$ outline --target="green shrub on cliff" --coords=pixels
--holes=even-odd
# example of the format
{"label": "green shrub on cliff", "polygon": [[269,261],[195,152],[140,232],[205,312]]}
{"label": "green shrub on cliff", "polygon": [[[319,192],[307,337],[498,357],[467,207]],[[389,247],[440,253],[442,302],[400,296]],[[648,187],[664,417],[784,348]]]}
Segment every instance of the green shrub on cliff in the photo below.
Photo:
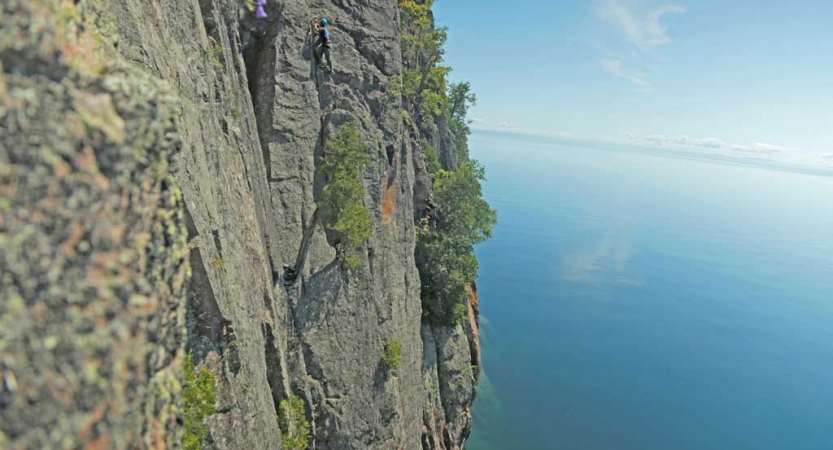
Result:
{"label": "green shrub on cliff", "polygon": [[339,248],[339,258],[346,268],[352,269],[360,267],[363,261],[355,251],[371,236],[371,219],[362,203],[364,192],[359,176],[360,170],[369,164],[370,158],[365,144],[354,123],[348,122],[338,127],[336,134],[326,141],[323,154],[321,171],[326,180],[321,196],[321,204],[325,210],[324,219],[324,226],[337,236]]}
{"label": "green shrub on cliff", "polygon": [[380,356],[383,364],[389,369],[395,369],[399,367],[401,360],[402,345],[399,341],[389,338],[383,339],[383,348]]}
{"label": "green shrub on cliff", "polygon": [[201,450],[207,441],[209,434],[208,427],[204,424],[205,419],[216,412],[216,379],[212,372],[204,366],[195,367],[190,355],[185,359],[183,400],[184,406],[184,430],[183,449],[188,450]]}
{"label": "green shrub on cliff", "polygon": [[404,67],[401,82],[401,90],[413,113],[418,117],[425,118],[440,115],[448,105],[447,88],[447,76],[451,69],[442,65],[444,53],[443,46],[447,39],[447,31],[445,27],[435,28],[430,10],[434,0],[400,0],[403,63]]}
{"label": "green shrub on cliff", "polygon": [[423,315],[428,322],[439,325],[455,325],[461,317],[459,305],[467,298],[465,286],[477,278],[478,265],[473,246],[491,237],[492,230],[497,221],[496,213],[482,197],[481,181],[486,177],[483,167],[473,159],[461,164],[457,171],[440,170],[433,174],[434,201],[440,208],[436,223],[428,223],[419,229],[416,257],[422,285]]}
{"label": "green shrub on cliff", "polygon": [[451,69],[443,65],[444,46],[447,36],[446,29],[436,27],[430,10],[434,0],[399,0],[401,23],[404,71],[402,79],[397,79],[396,89],[401,91],[406,105],[422,125],[431,125],[440,115],[448,120],[448,127],[455,140],[459,167],[455,170],[442,166],[437,150],[424,140],[421,146],[432,181],[434,210],[429,217],[424,217],[419,221],[416,259],[421,279],[424,320],[435,325],[452,326],[466,318],[467,285],[477,278],[478,264],[474,254],[474,246],[490,237],[498,217],[482,197],[481,183],[485,178],[484,168],[476,161],[469,158],[468,146],[469,124],[467,117],[469,107],[475,104],[476,98],[468,82],[449,83],[446,77]]}
{"label": "green shrub on cliff", "polygon": [[282,450],[306,450],[310,431],[310,425],[306,418],[305,403],[298,397],[293,395],[286,399],[280,402],[278,414],[279,424],[281,432]]}
{"label": "green shrub on cliff", "polygon": [[455,137],[457,146],[458,158],[462,161],[469,159],[468,144],[468,136],[471,132],[467,115],[469,107],[475,105],[477,100],[476,96],[471,90],[471,86],[469,82],[460,82],[456,83],[450,83],[448,91],[449,103],[448,114],[451,131]]}

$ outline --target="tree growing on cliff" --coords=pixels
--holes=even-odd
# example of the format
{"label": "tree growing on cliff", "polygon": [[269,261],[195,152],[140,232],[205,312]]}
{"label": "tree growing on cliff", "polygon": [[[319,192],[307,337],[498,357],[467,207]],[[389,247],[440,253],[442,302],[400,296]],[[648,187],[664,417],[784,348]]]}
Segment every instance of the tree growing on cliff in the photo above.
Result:
{"label": "tree growing on cliff", "polygon": [[456,144],[456,151],[460,165],[457,171],[442,167],[436,150],[425,140],[421,144],[427,168],[432,178],[434,211],[419,224],[416,258],[421,280],[424,321],[438,325],[451,326],[465,318],[466,285],[473,282],[477,276],[478,266],[473,247],[491,236],[491,231],[497,221],[496,214],[482,197],[481,181],[485,179],[484,169],[477,161],[470,159],[468,149],[469,122],[466,117],[470,106],[477,103],[469,82],[449,83],[447,77],[451,69],[442,65],[447,29],[436,27],[431,9],[434,0],[400,0],[401,23],[404,70],[401,80],[397,79],[392,91],[401,94],[411,115],[415,117],[420,128],[431,127],[438,116],[445,115]]}
{"label": "tree growing on cliff", "polygon": [[454,135],[458,153],[458,158],[463,161],[469,159],[468,148],[468,136],[471,132],[469,125],[470,122],[467,117],[469,107],[475,105],[477,101],[475,94],[471,90],[471,86],[469,82],[458,82],[449,84],[448,93],[449,103],[448,114],[451,131]]}
{"label": "tree growing on cliff", "polygon": [[431,9],[434,0],[401,0],[399,4],[401,15],[402,47],[403,57],[402,93],[411,113],[418,118],[427,118],[439,115],[448,106],[447,87],[447,76],[451,69],[442,65],[444,53],[443,46],[447,39],[447,30],[444,26],[436,29]]}
{"label": "tree growing on cliff", "polygon": [[440,325],[453,325],[459,321],[460,311],[458,307],[467,297],[465,287],[477,279],[478,265],[474,252],[474,246],[491,237],[493,228],[497,222],[497,214],[482,197],[481,181],[485,179],[485,170],[476,160],[468,160],[455,171],[441,170],[433,174],[434,201],[440,208],[437,221],[424,224],[419,230],[416,257],[422,283],[422,296],[425,319],[429,322]]}
{"label": "tree growing on cliff", "polygon": [[306,408],[302,399],[297,396],[293,395],[288,398],[283,400],[279,403],[278,414],[278,421],[281,434],[282,446],[282,450],[305,450],[308,446],[310,431],[310,425],[306,417]]}
{"label": "tree growing on cliff", "polygon": [[185,360],[184,368],[183,391],[183,424],[184,428],[183,445],[184,450],[201,450],[206,443],[209,436],[209,429],[204,422],[206,418],[217,412],[216,405],[216,379],[212,372],[204,366],[195,367],[192,361],[192,356],[188,355]]}
{"label": "tree growing on cliff", "polygon": [[348,122],[338,127],[335,135],[326,140],[324,148],[321,171],[327,181],[321,193],[321,204],[325,212],[323,220],[325,228],[337,236],[338,256],[344,266],[349,269],[361,267],[362,261],[356,251],[371,234],[371,219],[363,204],[364,191],[359,176],[360,170],[369,164],[370,158],[364,141],[354,122]]}

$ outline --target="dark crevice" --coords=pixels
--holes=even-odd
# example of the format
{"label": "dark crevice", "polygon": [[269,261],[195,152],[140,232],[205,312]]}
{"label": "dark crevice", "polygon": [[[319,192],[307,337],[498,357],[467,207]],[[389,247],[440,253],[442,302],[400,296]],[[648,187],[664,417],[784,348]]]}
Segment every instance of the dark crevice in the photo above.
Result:
{"label": "dark crevice", "polygon": [[272,328],[269,324],[264,322],[262,325],[262,331],[264,339],[265,354],[265,358],[267,374],[267,380],[272,394],[275,410],[278,411],[281,400],[284,398],[283,391],[283,377],[281,369],[280,356],[276,346],[274,334]]}
{"label": "dark crevice", "polygon": [[329,395],[325,385],[320,381],[324,379],[323,369],[318,362],[310,346],[307,342],[300,340],[301,348],[304,359],[307,375],[318,382],[324,390],[325,397]]}
{"label": "dark crevice", "polygon": [[243,51],[244,60],[246,67],[246,72],[248,76],[248,88],[255,110],[257,110],[259,89],[258,84],[261,74],[259,69],[263,52],[269,47],[267,39],[263,36],[258,36],[255,31],[251,37],[251,41]]}
{"label": "dark crevice", "polygon": [[271,314],[270,316],[273,320],[276,318],[276,314],[274,308],[271,296],[268,292],[264,292],[263,294],[264,308]]}
{"label": "dark crevice", "polygon": [[222,259],[222,253],[223,255],[222,246],[219,236],[219,231],[217,230],[212,230],[212,235],[214,244],[217,251],[221,259]]}
{"label": "dark crevice", "polygon": [[192,353],[196,364],[201,362],[208,353],[213,350],[221,354],[230,352],[230,367],[232,371],[239,370],[239,357],[235,358],[236,354],[235,337],[232,323],[224,318],[218,304],[199,248],[193,248],[190,253],[189,260],[192,270],[192,276],[187,289],[188,333],[187,349]]}
{"label": "dark crevice", "polygon": [[326,142],[326,124],[329,117],[325,113],[320,116],[319,130],[313,154],[315,170],[313,182],[313,195],[316,200],[319,198],[327,181],[320,170],[323,158],[325,142]]}
{"label": "dark crevice", "polygon": [[[233,324],[224,317],[215,296],[212,284],[200,248],[196,247],[190,250],[189,258],[192,274],[186,289],[187,301],[186,305],[188,329],[186,347],[187,351],[191,353],[195,364],[200,364],[211,351],[215,352],[223,356],[228,365],[229,371],[236,374],[240,371],[241,365]],[[185,208],[185,222],[190,242],[198,236],[196,227],[189,209]]]}
{"label": "dark crevice", "polygon": [[443,429],[442,433],[445,446],[445,448],[449,449],[456,448],[452,445],[452,441],[447,427]]}
{"label": "dark crevice", "polygon": [[[283,29],[282,21],[284,4],[280,4],[279,10],[270,13],[270,19],[264,23],[258,22],[257,26],[246,26],[246,22],[241,22],[241,28],[244,32],[242,50],[246,70],[248,85],[247,85],[256,119],[261,149],[268,181],[272,179],[271,166],[271,157],[264,132],[271,123],[271,107],[274,103],[275,90],[273,78],[274,70],[262,70],[267,66],[271,69],[275,67],[275,49],[279,35]],[[265,89],[261,90],[261,83]],[[272,20],[271,16],[277,18]]]}
{"label": "dark crevice", "polygon": [[284,267],[284,276],[283,276],[285,283],[292,285],[303,272],[309,249],[319,218],[319,210],[316,209],[309,223],[305,228],[304,234],[295,262],[294,266],[289,267],[289,266]]}
{"label": "dark crevice", "polygon": [[[276,140],[272,133],[272,112],[271,107],[274,103],[275,91],[273,79],[275,64],[275,48],[278,36],[283,27],[278,21],[282,19],[284,5],[280,3],[277,11],[268,11],[269,19],[252,21],[244,19],[238,23],[240,36],[240,48],[243,57],[246,85],[252,106],[252,111],[254,116],[258,148],[254,150],[261,153],[262,161],[258,162],[265,172],[265,184],[262,194],[264,198],[256,205],[272,279],[272,286],[279,284],[281,276],[277,268],[278,264],[274,259],[271,246],[269,219],[272,215],[269,210],[269,190],[268,185],[272,180],[272,168],[269,142]],[[265,88],[261,90],[261,82]]]}
{"label": "dark crevice", "polygon": [[198,231],[195,224],[192,216],[188,208],[184,208],[185,218],[185,224],[187,232],[187,241],[190,243],[194,238],[198,236]]}
{"label": "dark crevice", "polygon": [[435,352],[436,368],[436,373],[438,384],[438,389],[437,394],[439,398],[440,405],[443,409],[443,413],[447,421],[449,416],[446,406],[446,402],[443,396],[442,391],[443,376],[441,367],[442,363],[440,345],[437,335],[433,326],[431,326],[430,331],[434,345],[433,351]]}
{"label": "dark crevice", "polygon": [[207,35],[215,38],[216,40],[215,32],[217,24],[214,19],[214,0],[199,0],[199,6],[205,29]]}

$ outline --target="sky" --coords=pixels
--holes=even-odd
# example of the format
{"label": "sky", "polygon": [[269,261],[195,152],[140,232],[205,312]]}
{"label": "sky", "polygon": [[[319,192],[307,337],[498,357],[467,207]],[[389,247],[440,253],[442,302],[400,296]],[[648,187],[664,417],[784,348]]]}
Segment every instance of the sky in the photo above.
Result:
{"label": "sky", "polygon": [[798,158],[833,168],[833,0],[682,0],[678,1],[646,0],[435,0],[434,9],[438,24],[450,27],[445,62],[453,68],[452,81],[470,81],[479,103],[468,113],[476,128],[570,137],[578,139],[612,141],[671,148],[689,148],[787,159]]}

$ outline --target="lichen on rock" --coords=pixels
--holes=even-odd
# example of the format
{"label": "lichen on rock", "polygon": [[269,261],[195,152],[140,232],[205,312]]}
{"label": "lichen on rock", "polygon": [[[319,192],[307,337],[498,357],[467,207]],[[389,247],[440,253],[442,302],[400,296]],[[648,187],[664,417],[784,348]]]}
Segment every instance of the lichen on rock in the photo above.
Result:
{"label": "lichen on rock", "polygon": [[135,69],[104,57],[109,53],[94,21],[88,21],[83,11],[93,7],[53,1],[31,2],[9,0],[2,5],[4,21],[0,33],[0,106],[0,275],[0,380],[0,428],[9,448],[156,448],[177,442],[178,369],[184,344],[184,289],[188,272],[181,192],[172,179],[171,163],[181,144],[172,123],[177,105],[167,86]]}

